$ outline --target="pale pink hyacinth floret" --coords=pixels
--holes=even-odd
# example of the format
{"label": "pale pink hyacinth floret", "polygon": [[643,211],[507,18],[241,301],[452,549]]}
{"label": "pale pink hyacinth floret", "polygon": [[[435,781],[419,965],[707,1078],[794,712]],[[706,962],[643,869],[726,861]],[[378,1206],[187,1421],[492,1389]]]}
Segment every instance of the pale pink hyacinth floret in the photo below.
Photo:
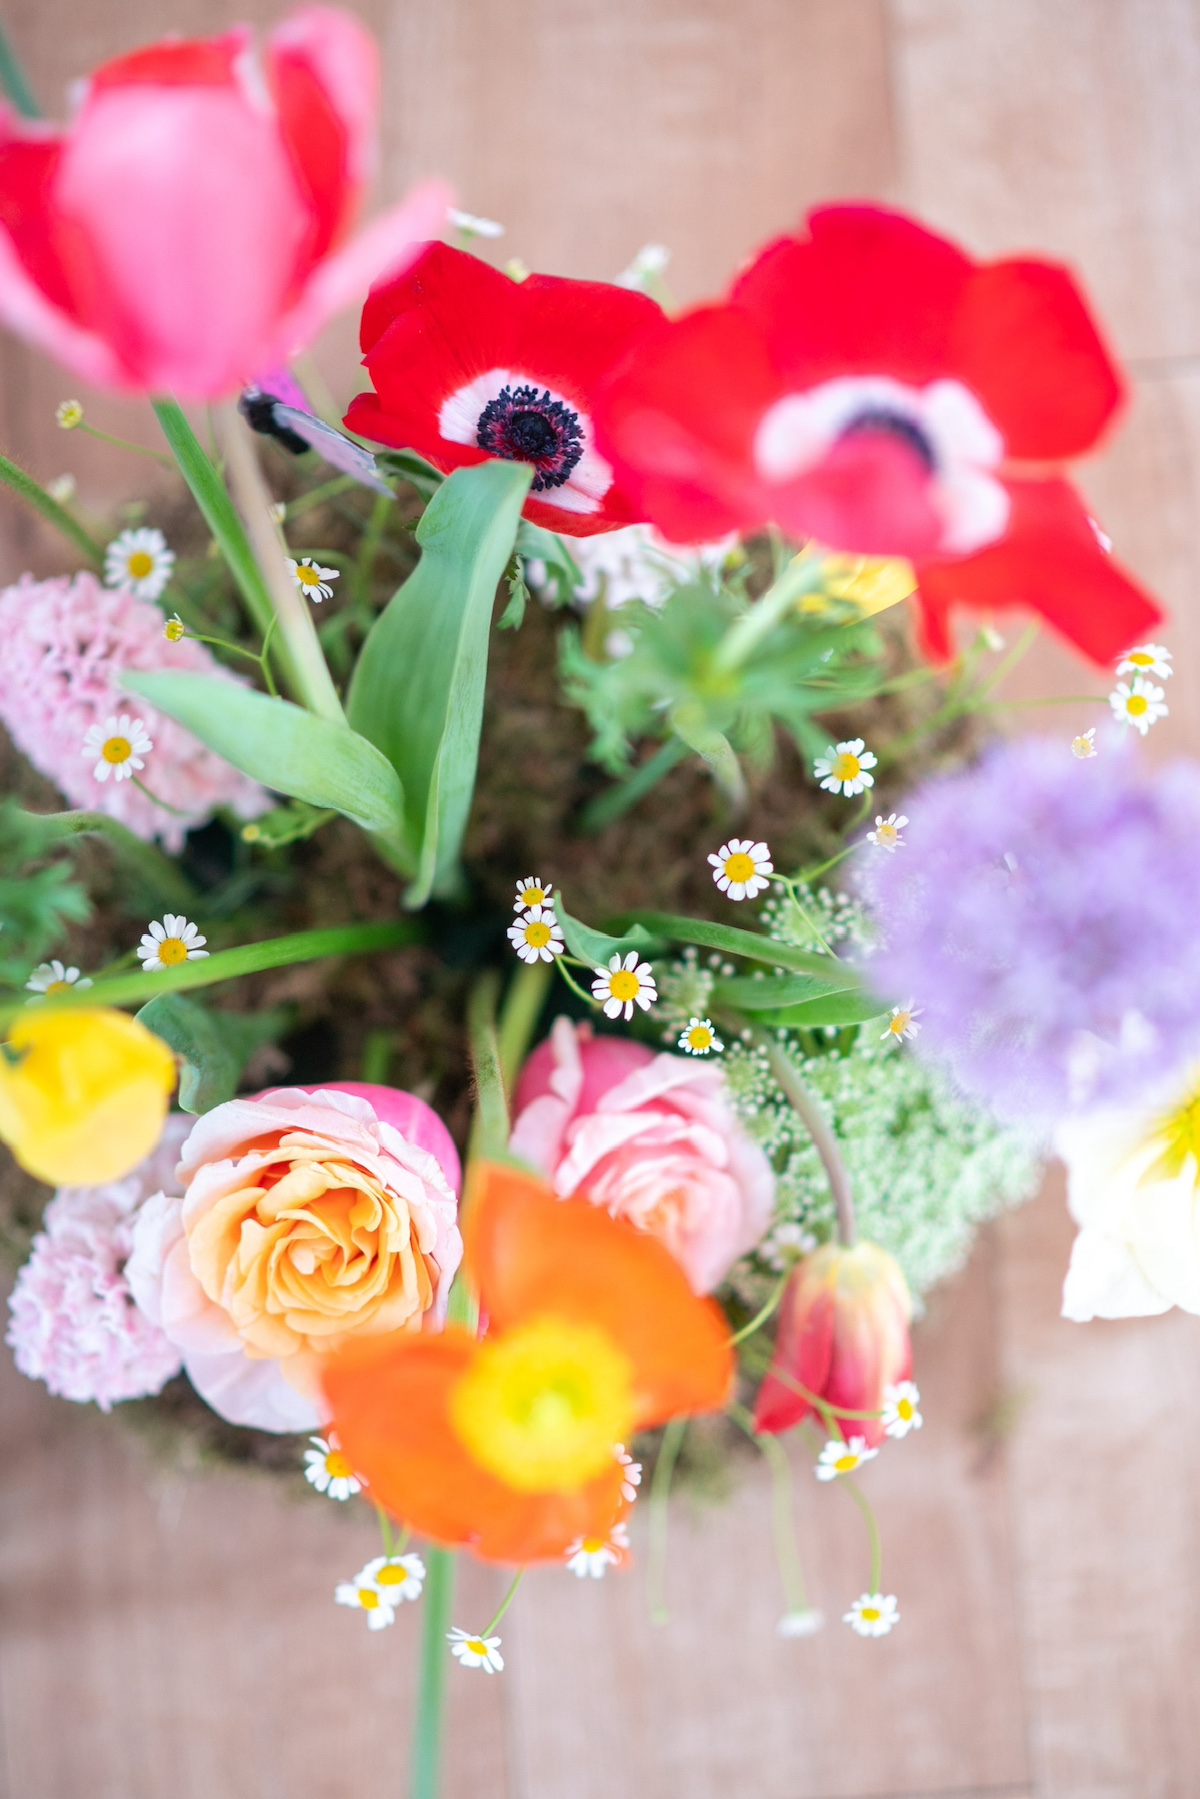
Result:
{"label": "pale pink hyacinth floret", "polygon": [[[139,699],[134,714],[119,684],[122,670],[186,670],[233,682],[237,678],[219,666],[203,644],[165,639],[159,607],[125,590],[105,589],[90,572],[74,576],[38,581],[27,575],[0,592],[0,640],[5,644],[0,666],[0,721],[35,768],[53,782],[72,805],[107,813],[143,839],[159,838],[171,852],[181,849],[186,831],[207,821],[219,807],[228,807],[240,819],[254,818],[270,807],[265,791],[199,742],[189,732]],[[184,816],[168,812],[130,779],[96,781],[97,756],[85,760],[80,749],[94,726],[104,733],[110,718],[139,718],[153,747],[151,792]]]}
{"label": "pale pink hyacinth floret", "polygon": [[75,1402],[96,1402],[104,1412],[122,1400],[156,1394],[181,1369],[180,1351],[137,1305],[123,1270],[132,1248],[135,1221],[144,1199],[170,1181],[180,1144],[195,1121],[178,1115],[169,1118],[160,1144],[150,1158],[122,1180],[93,1188],[61,1188],[46,1208],[43,1224],[9,1299],[11,1318],[6,1336],[22,1374],[44,1381],[52,1393]]}

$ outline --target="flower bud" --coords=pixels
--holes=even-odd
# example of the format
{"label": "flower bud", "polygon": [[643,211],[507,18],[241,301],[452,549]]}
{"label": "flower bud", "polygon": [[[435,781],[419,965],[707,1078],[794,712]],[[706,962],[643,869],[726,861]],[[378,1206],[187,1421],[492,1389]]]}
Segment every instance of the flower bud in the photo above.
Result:
{"label": "flower bud", "polygon": [[[912,1364],[909,1331],[911,1301],[905,1277],[894,1257],[876,1245],[862,1241],[851,1247],[827,1243],[797,1265],[783,1298],[774,1359],[757,1397],[754,1426],[761,1432],[779,1433],[792,1428],[816,1409],[797,1388],[802,1388],[834,1406],[854,1412],[881,1412],[885,1387],[909,1378]],[[882,1420],[869,1417],[844,1420],[844,1434],[862,1435],[871,1447],[884,1436]]]}

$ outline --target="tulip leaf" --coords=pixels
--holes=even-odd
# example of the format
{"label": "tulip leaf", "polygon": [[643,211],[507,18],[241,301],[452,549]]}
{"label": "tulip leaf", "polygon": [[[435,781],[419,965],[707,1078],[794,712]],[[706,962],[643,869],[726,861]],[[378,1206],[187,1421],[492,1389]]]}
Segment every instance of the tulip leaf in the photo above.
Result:
{"label": "tulip leaf", "polygon": [[756,932],[679,915],[639,910],[623,914],[610,925],[611,930],[640,924],[654,936],[677,942],[693,944],[754,961],[771,968],[782,968],[810,975],[830,990],[842,990],[855,981],[846,964],[828,955],[807,951]]}
{"label": "tulip leaf", "polygon": [[828,1026],[848,1026],[879,1018],[888,1008],[874,995],[860,988],[854,991],[831,992],[823,996],[771,1013],[767,1021],[771,1027],[805,1028],[810,1029]]}
{"label": "tulip leaf", "polygon": [[338,811],[367,830],[399,839],[404,821],[403,792],[398,774],[376,747],[345,724],[317,716],[289,702],[228,681],[189,672],[125,672],[121,685],[180,723],[229,762],[265,786],[320,808]]}
{"label": "tulip leaf", "polygon": [[635,925],[621,936],[612,936],[588,926],[566,913],[559,903],[554,903],[554,911],[561,925],[566,943],[571,954],[597,968],[603,967],[614,954],[623,956],[633,949],[643,956],[662,948],[661,940],[655,938],[640,925]]}
{"label": "tulip leaf", "polygon": [[349,722],[394,766],[406,791],[406,845],[416,871],[404,903],[415,910],[432,896],[449,897],[461,890],[460,854],[476,778],[491,624],[497,587],[510,560],[522,506],[534,472],[528,464],[490,461],[451,474],[434,493],[415,532],[423,553],[417,567],[374,624],[360,654],[348,697]]}
{"label": "tulip leaf", "polygon": [[179,1103],[183,1111],[201,1115],[233,1097],[244,1066],[255,1049],[279,1037],[291,1019],[290,1008],[282,1007],[259,1014],[214,1013],[202,1004],[178,994],[164,994],[151,1000],[137,1012],[138,1019],[168,1045],[181,1060]]}
{"label": "tulip leaf", "polygon": [[828,977],[809,974],[786,976],[735,977],[716,980],[713,989],[713,1002],[748,1012],[778,1012],[786,1008],[795,1008],[836,993],[859,993],[860,980],[854,971],[825,958],[830,965]]}

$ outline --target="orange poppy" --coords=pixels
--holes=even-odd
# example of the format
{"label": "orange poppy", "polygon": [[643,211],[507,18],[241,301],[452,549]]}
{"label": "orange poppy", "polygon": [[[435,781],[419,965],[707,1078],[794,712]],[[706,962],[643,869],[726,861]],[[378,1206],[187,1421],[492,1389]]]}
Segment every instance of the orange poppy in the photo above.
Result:
{"label": "orange poppy", "polygon": [[495,1561],[518,1562],[558,1557],[575,1538],[605,1535],[621,1512],[622,1467],[614,1452],[636,1432],[681,1414],[717,1409],[727,1400],[735,1366],[725,1319],[713,1302],[695,1297],[682,1269],[660,1242],[582,1199],[558,1200],[542,1182],[513,1168],[487,1163],[479,1172],[466,1233],[464,1271],[477,1290],[488,1330],[481,1339],[454,1325],[437,1335],[398,1334],[353,1340],[325,1368],[323,1381],[341,1446],[380,1504],[424,1535]]}

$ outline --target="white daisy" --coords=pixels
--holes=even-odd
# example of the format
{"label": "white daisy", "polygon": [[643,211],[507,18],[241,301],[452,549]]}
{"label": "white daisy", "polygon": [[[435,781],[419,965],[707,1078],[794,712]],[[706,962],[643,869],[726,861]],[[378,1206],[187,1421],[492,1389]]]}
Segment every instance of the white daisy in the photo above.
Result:
{"label": "white daisy", "polygon": [[551,884],[543,881],[541,877],[527,877],[517,882],[513,910],[519,912],[537,906],[553,906],[553,889]]}
{"label": "white daisy", "polygon": [[454,229],[466,235],[494,239],[505,234],[505,227],[499,222],[472,214],[457,208],[450,207],[446,215],[448,224]]}
{"label": "white daisy", "polygon": [[678,1039],[678,1047],[691,1055],[706,1055],[714,1051],[721,1052],[724,1048],[723,1041],[717,1037],[711,1021],[692,1016]]}
{"label": "white daisy", "polygon": [[892,1007],[889,1020],[880,1040],[912,1040],[919,1034],[921,1027],[916,1021],[921,1016],[922,1008],[915,1008],[911,999],[906,1005]]}
{"label": "white daisy", "polygon": [[716,854],[709,854],[708,860],[714,871],[713,878],[717,886],[732,900],[753,899],[770,885],[769,878],[774,871],[769,849],[765,842],[733,839],[724,844]]}
{"label": "white daisy", "polygon": [[627,1021],[632,1018],[634,1005],[646,1011],[658,998],[651,964],[640,962],[636,952],[630,952],[622,959],[619,954],[614,954],[606,969],[597,970],[592,986],[592,996],[602,1003],[605,1016],[613,1019],[623,1015]]}
{"label": "white daisy", "polygon": [[1163,702],[1164,690],[1139,675],[1129,684],[1118,682],[1114,690],[1108,697],[1114,716],[1119,722],[1133,726],[1144,737],[1153,723],[1168,715],[1169,708]]}
{"label": "white daisy", "polygon": [[829,747],[823,756],[814,762],[814,775],[819,778],[821,789],[851,797],[874,785],[874,777],[869,771],[877,765],[876,755],[864,748],[864,739],[853,739]]}
{"label": "white daisy", "polygon": [[552,908],[535,904],[508,929],[508,936],[520,959],[525,963],[549,962],[563,953],[564,943],[562,931]]}
{"label": "white daisy", "polygon": [[77,489],[76,477],[68,471],[46,483],[46,492],[61,505],[66,506],[74,499]]}
{"label": "white daisy", "polygon": [[452,1653],[466,1668],[482,1668],[489,1674],[504,1669],[503,1658],[499,1652],[502,1639],[498,1636],[482,1637],[455,1627],[446,1634]]}
{"label": "white daisy", "polygon": [[298,590],[316,603],[332,597],[333,589],[330,583],[340,577],[340,570],[322,567],[310,556],[297,561],[288,558],[288,565]]}
{"label": "white daisy", "polygon": [[565,1555],[567,1569],[579,1578],[602,1579],[609,1567],[619,1566],[629,1548],[628,1532],[625,1524],[617,1523],[608,1536],[580,1537],[568,1546]]}
{"label": "white daisy", "polygon": [[161,971],[188,961],[208,958],[209,952],[203,946],[207,940],[198,930],[197,926],[181,915],[166,914],[162,921],[153,921],[143,935],[136,952],[146,972]]}
{"label": "white daisy", "polygon": [[840,1476],[851,1474],[865,1462],[878,1456],[878,1450],[868,1447],[863,1436],[853,1436],[847,1441],[838,1438],[827,1441],[821,1452],[814,1470],[818,1480],[828,1482]]}
{"label": "white daisy", "polygon": [[56,409],[55,418],[61,429],[68,430],[75,429],[83,422],[85,415],[82,403],[76,399],[69,399],[61,402]]}
{"label": "white daisy", "polygon": [[315,1435],[308,1440],[314,1446],[304,1451],[305,1477],[317,1490],[335,1500],[345,1501],[361,1492],[363,1482],[355,1473],[351,1463],[334,1441]]}
{"label": "white daisy", "polygon": [[1073,738],[1071,746],[1073,756],[1078,759],[1088,759],[1094,757],[1098,754],[1097,747],[1095,742],[1096,728],[1092,727]]}
{"label": "white daisy", "polygon": [[175,613],[165,622],[163,635],[168,641],[175,642],[181,641],[186,636],[186,627],[179,614]]}
{"label": "white daisy", "polygon": [[363,1579],[365,1570],[352,1581],[338,1583],[335,1592],[335,1600],[338,1604],[357,1608],[365,1612],[369,1630],[376,1631],[387,1627],[395,1622],[395,1610],[388,1598],[383,1595],[373,1583]]}
{"label": "white daisy", "polygon": [[641,1483],[643,1471],[641,1463],[634,1460],[622,1444],[617,1444],[614,1451],[617,1461],[622,1464],[623,1471],[622,1484],[622,1496],[627,1503],[631,1504],[636,1500]]}
{"label": "white daisy", "polygon": [[393,1609],[404,1602],[419,1599],[426,1576],[426,1568],[420,1554],[410,1553],[405,1555],[383,1556],[375,1558],[366,1565],[355,1578],[355,1584],[371,1585]]}
{"label": "white daisy", "polygon": [[126,588],[140,598],[152,601],[158,599],[170,581],[176,560],[162,532],[156,528],[141,527],[124,531],[108,544],[105,554],[105,583],[111,588]]}
{"label": "white daisy", "polygon": [[92,772],[95,779],[104,783],[111,773],[115,781],[132,778],[133,772],[145,768],[144,758],[153,748],[153,743],[146,731],[144,721],[123,715],[109,717],[102,727],[98,722],[89,727],[80,752],[89,759],[95,758]]}
{"label": "white daisy", "polygon": [[788,1612],[779,1621],[776,1628],[779,1636],[787,1638],[801,1638],[813,1635],[822,1629],[825,1621],[823,1613],[813,1608]]}
{"label": "white daisy", "polygon": [[65,966],[60,960],[54,959],[49,962],[38,965],[33,971],[25,985],[27,990],[39,996],[52,996],[75,989],[80,990],[89,988],[94,984],[90,978],[82,976],[79,967]]}
{"label": "white daisy", "polygon": [[907,816],[893,813],[886,818],[878,815],[875,820],[875,829],[867,834],[867,841],[879,848],[891,852],[905,843],[900,833],[909,821]]}
{"label": "white daisy", "polygon": [[865,1637],[881,1637],[887,1635],[900,1620],[896,1596],[877,1593],[864,1594],[855,1601],[843,1618],[858,1635]]}
{"label": "white daisy", "polygon": [[1161,679],[1170,678],[1173,673],[1171,652],[1164,646],[1150,643],[1131,648],[1118,663],[1116,670],[1117,675],[1128,674],[1147,676],[1154,675]]}
{"label": "white daisy", "polygon": [[882,1423],[886,1436],[897,1439],[903,1438],[911,1431],[922,1428],[923,1418],[919,1409],[920,1395],[917,1386],[910,1379],[885,1386],[883,1393]]}

